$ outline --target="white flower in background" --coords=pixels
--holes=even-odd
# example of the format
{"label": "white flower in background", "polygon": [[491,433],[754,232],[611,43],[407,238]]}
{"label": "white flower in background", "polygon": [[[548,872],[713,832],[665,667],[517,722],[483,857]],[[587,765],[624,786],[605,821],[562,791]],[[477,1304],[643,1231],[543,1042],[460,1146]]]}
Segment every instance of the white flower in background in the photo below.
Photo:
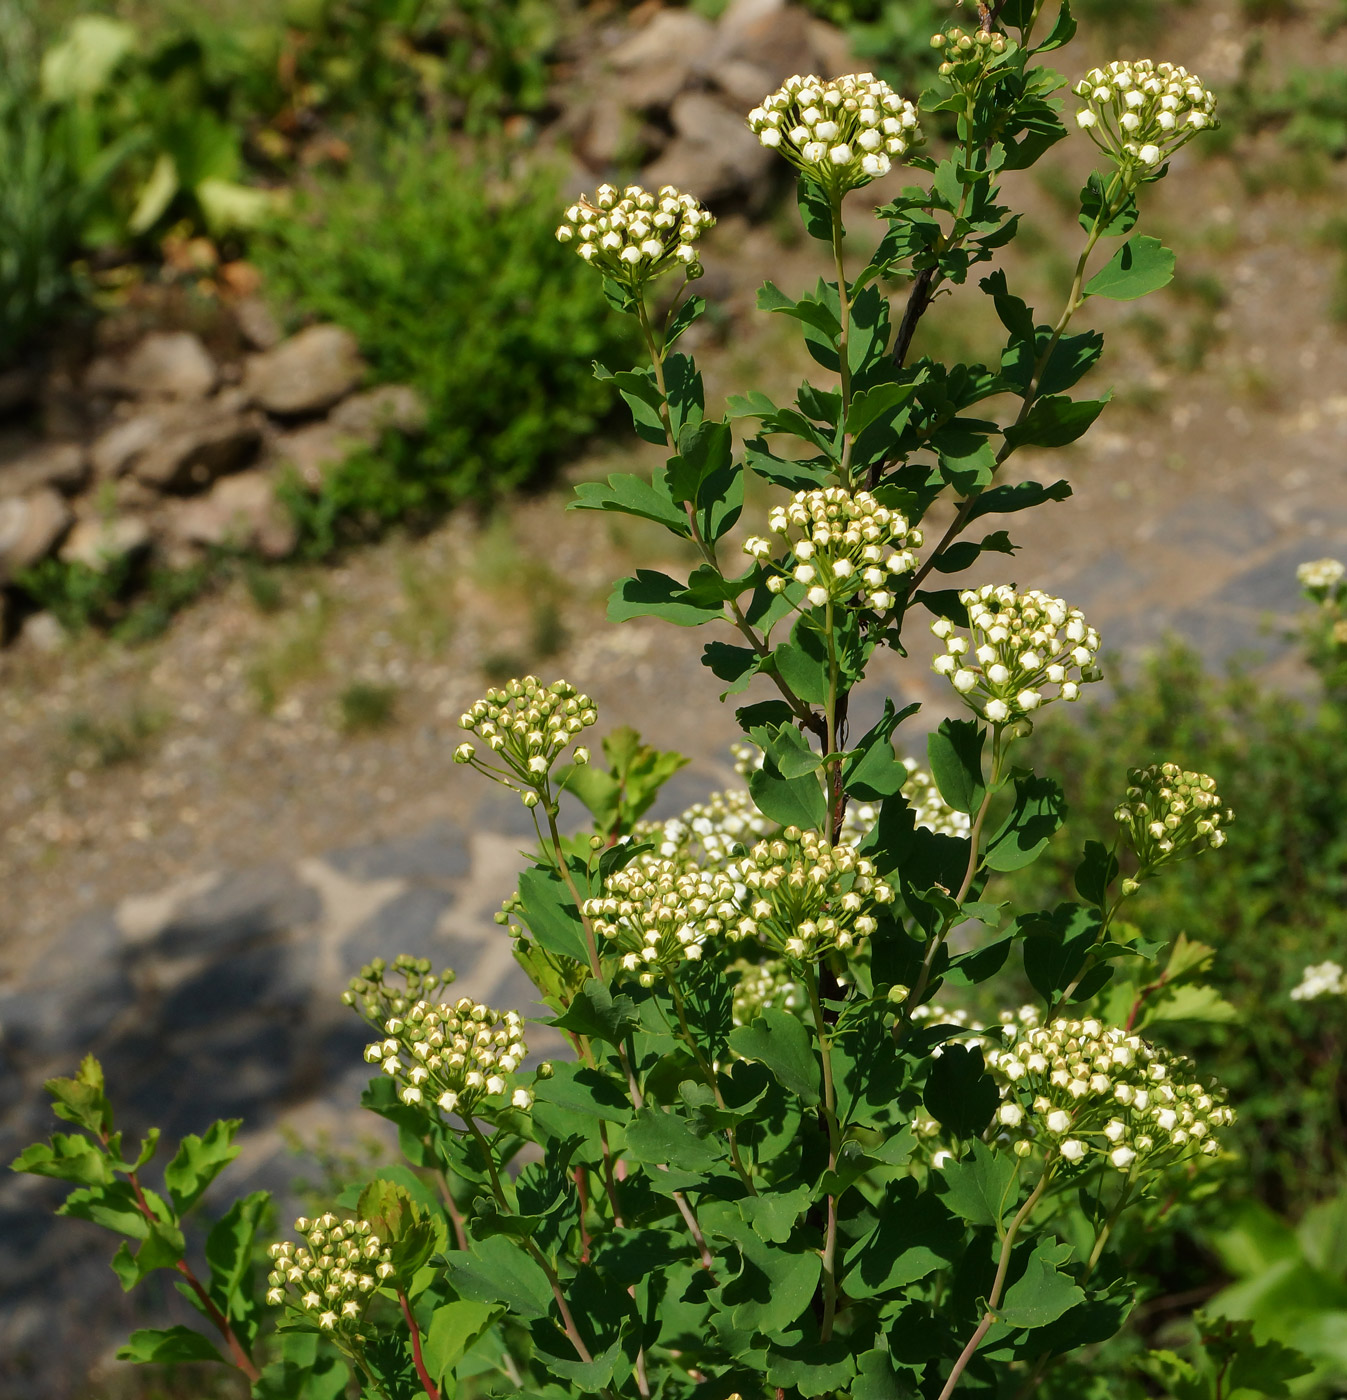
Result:
{"label": "white flower in background", "polygon": [[930,629],[947,648],[932,664],[937,673],[946,676],[974,710],[996,725],[1027,716],[1057,697],[1072,702],[1079,697],[1081,685],[1097,681],[1102,676],[1095,659],[1101,640],[1077,609],[1069,608],[1064,601],[1033,589],[1021,595],[1008,585],[987,585],[958,595],[968,611],[970,632],[967,636],[948,619],[938,619]]}
{"label": "white flower in background", "polygon": [[758,810],[746,788],[711,793],[705,803],[695,804],[678,816],[662,822],[638,822],[632,831],[635,842],[654,841],[659,857],[708,870],[722,870],[752,842],[775,832],[776,826]]}
{"label": "white flower in background", "polygon": [[1328,601],[1330,593],[1339,592],[1339,586],[1347,573],[1347,566],[1335,558],[1323,558],[1300,564],[1297,569],[1297,581],[1308,596],[1318,603]]}
{"label": "white flower in background", "polygon": [[787,505],[774,508],[769,517],[768,530],[784,538],[790,550],[785,559],[773,561],[773,543],[761,537],[750,537],[743,545],[744,552],[764,563],[769,591],[783,592],[790,580],[802,586],[809,606],[857,602],[882,614],[894,607],[897,581],[917,567],[916,551],[924,537],[900,512],[881,505],[870,493],[833,487],[797,492]]}
{"label": "white flower in background", "polygon": [[1076,114],[1076,123],[1132,180],[1157,168],[1200,130],[1217,128],[1215,96],[1187,69],[1170,63],[1141,59],[1133,61],[1116,60],[1104,67],[1091,70],[1072,89],[1085,104]]}
{"label": "white flower in background", "polygon": [[[929,772],[921,768],[914,758],[906,755],[902,761],[908,773],[901,790],[914,814],[915,825],[939,834],[966,837],[971,827],[971,819],[967,814],[955,811],[945,802]],[[852,845],[858,845],[872,830],[879,816],[879,805],[852,800],[847,804],[842,829],[842,839]]]}
{"label": "white flower in background", "polygon": [[814,75],[795,75],[748,114],[748,125],[764,146],[779,151],[788,161],[837,197],[888,173],[890,166],[923,140],[915,106],[868,72],[825,81]]}
{"label": "white flower in background", "polygon": [[1347,995],[1347,984],[1342,966],[1332,961],[1326,961],[1320,964],[1310,965],[1304,969],[1301,981],[1290,993],[1291,999],[1299,1001],[1315,1000],[1322,997]]}
{"label": "white flower in background", "polygon": [[580,257],[637,294],[645,284],[672,268],[682,267],[688,280],[701,276],[702,270],[696,246],[703,232],[714,226],[715,219],[693,196],[666,185],[654,194],[637,185],[628,186],[621,194],[611,185],[601,185],[592,197],[583,198],[568,208],[555,236],[561,243],[574,244]]}

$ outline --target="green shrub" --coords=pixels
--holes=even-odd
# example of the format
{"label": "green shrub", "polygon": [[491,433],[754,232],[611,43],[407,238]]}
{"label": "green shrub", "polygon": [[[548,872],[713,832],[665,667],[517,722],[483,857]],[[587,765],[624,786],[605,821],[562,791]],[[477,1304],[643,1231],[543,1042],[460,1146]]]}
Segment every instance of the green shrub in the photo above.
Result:
{"label": "green shrub", "polygon": [[[1288,996],[1306,964],[1341,955],[1347,932],[1347,709],[1331,704],[1305,708],[1238,676],[1223,683],[1205,674],[1195,655],[1175,645],[1151,663],[1137,681],[1122,684],[1113,703],[1092,708],[1082,724],[1046,720],[1034,737],[1035,765],[1066,775],[1067,798],[1083,830],[1110,842],[1116,829],[1111,810],[1128,766],[1167,759],[1220,776],[1221,793],[1236,815],[1219,858],[1199,858],[1144,886],[1128,915],[1148,936],[1170,937],[1181,931],[1217,950],[1207,978],[1239,1012],[1239,1034],[1220,1024],[1174,1024],[1166,1038],[1218,1075],[1241,1105],[1237,1131],[1258,1192],[1278,1209],[1318,1197],[1347,1166],[1339,1050],[1326,1028],[1333,1018],[1322,1002],[1294,1003]],[[1074,854],[1064,848],[1018,877],[1020,891],[1032,898],[1071,897]]]}
{"label": "green shrub", "polygon": [[519,486],[559,460],[597,426],[611,399],[592,377],[592,361],[626,353],[630,333],[614,327],[583,264],[555,241],[557,181],[548,170],[536,169],[505,185],[489,159],[450,150],[442,134],[412,130],[367,149],[346,175],[321,178],[258,256],[273,290],[297,312],[335,321],[354,332],[379,381],[411,382],[427,400],[431,416],[425,439],[361,455],[333,475],[301,521],[311,540],[331,533],[334,518],[366,517],[381,522]]}

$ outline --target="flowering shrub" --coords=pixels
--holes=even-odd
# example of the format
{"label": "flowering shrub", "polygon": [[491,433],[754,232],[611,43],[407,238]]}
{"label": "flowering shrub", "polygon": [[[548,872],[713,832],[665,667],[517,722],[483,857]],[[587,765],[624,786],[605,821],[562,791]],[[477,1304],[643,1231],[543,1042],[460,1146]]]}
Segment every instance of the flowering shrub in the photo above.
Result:
{"label": "flowering shrub", "polygon": [[[1171,944],[1164,977],[1192,983],[1210,960],[1167,928],[1137,929],[1116,916],[1143,882],[1221,842],[1227,820],[1211,778],[1170,763],[1132,773],[1112,843],[1088,842],[1074,868],[1075,899],[1011,914],[998,882],[1045,852],[1067,815],[1059,783],[1016,762],[1041,707],[1098,678],[1098,635],[1066,602],[1011,583],[929,586],[1015,550],[1006,530],[965,538],[974,522],[1064,498],[1067,485],[998,480],[1013,453],[1075,441],[1105,405],[1069,394],[1099,356],[1099,337],[1068,328],[1089,297],[1134,298],[1167,282],[1174,255],[1132,230],[1162,162],[1113,144],[1081,194],[1084,242],[1062,310],[1044,325],[996,269],[979,280],[1008,334],[996,367],[908,359],[916,322],[1017,233],[999,183],[1066,135],[1053,95],[1066,81],[1037,61],[1073,35],[1068,5],[1034,48],[1038,4],[988,9],[977,35],[944,32],[930,109],[956,114],[957,144],[939,157],[919,155],[916,108],[869,75],[795,78],[749,113],[749,127],[797,168],[805,228],[826,246],[831,279],[797,300],[767,283],[759,306],[797,321],[828,382],[803,385],[790,406],[752,392],[713,417],[693,358],[673,348],[705,304],[690,293],[707,218],[689,193],[604,188],[571,208],[557,235],[603,278],[609,305],[638,323],[650,363],[611,373],[641,436],[666,448],[665,469],[580,486],[576,505],[660,522],[699,559],[686,580],[644,569],[615,586],[610,615],[725,627],[703,658],[729,694],[757,693],[738,709],[747,784],[659,825],[644,815],[678,761],[621,730],[603,740],[604,766],[576,742],[598,708],[567,682],[514,681],[468,708],[457,759],[518,794],[534,820],[538,848],[499,917],[569,1053],[531,1068],[519,1013],[441,997],[452,978],[408,957],[363,968],[345,998],[373,1027],[366,1107],[396,1123],[404,1153],[436,1194],[371,1182],[350,1219],[303,1220],[271,1253],[272,1338],[244,1272],[208,1241],[209,1285],[194,1281],[179,1218],[231,1156],[231,1124],[184,1143],[164,1172],[171,1206],[139,1181],[156,1143],[123,1161],[96,1064],[51,1086],[57,1111],[90,1134],[32,1147],[16,1165],[79,1183],[63,1209],[122,1228],[142,1245],[117,1257],[123,1278],[176,1267],[259,1396],[335,1396],[348,1379],[366,1396],[800,1397],[1091,1394],[1094,1349],[1125,1328],[1136,1294],[1112,1241],[1122,1216],[1153,1230],[1224,1155],[1233,1114],[1222,1090],[1151,1031],[1155,987],[1112,997]],[[889,700],[868,732],[852,734],[850,702],[879,646],[901,651],[912,611],[931,615],[955,711],[928,736],[926,770],[894,749],[902,713]],[[1220,1397],[1228,1373],[1276,1395],[1304,1364],[1238,1325],[1200,1325],[1190,1358],[1151,1351],[1109,1388],[1139,1395],[1158,1375],[1177,1397]],[[901,158],[930,179],[877,210],[884,234],[854,278],[842,253],[843,199]],[[1165,132],[1165,113],[1212,110],[1204,94],[1164,106],[1175,69],[1113,66],[1122,112]],[[986,1028],[934,999],[998,979],[1012,958],[1040,1001]],[[123,1355],[146,1361],[216,1354],[202,1331],[138,1331]],[[790,495],[736,551],[749,471]],[[586,804],[593,828],[567,837],[557,822],[564,791]],[[907,304],[896,324],[882,285],[906,279]],[[256,1223],[234,1227],[234,1262],[251,1250]],[[1089,277],[1101,238],[1127,240]],[[737,452],[731,418],[759,425]]]}

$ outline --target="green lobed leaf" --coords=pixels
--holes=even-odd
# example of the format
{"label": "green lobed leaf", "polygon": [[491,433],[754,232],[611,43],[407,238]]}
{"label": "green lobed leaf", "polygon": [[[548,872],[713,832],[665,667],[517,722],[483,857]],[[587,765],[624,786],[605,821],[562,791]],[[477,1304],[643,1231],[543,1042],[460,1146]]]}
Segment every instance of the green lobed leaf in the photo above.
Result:
{"label": "green lobed leaf", "polygon": [[696,1136],[685,1118],[678,1114],[648,1107],[637,1110],[627,1130],[627,1151],[634,1159],[650,1166],[668,1165],[696,1173],[714,1170],[719,1167],[725,1155],[724,1148],[713,1140]]}
{"label": "green lobed leaf", "polygon": [[801,1099],[807,1107],[820,1102],[820,1069],[808,1031],[799,1019],[787,1012],[769,1007],[749,1025],[735,1028],[729,1036],[730,1048],[743,1059],[759,1061],[767,1067],[784,1088]]}
{"label": "green lobed leaf", "polygon": [[433,1378],[442,1383],[449,1376],[468,1351],[503,1314],[501,1306],[474,1300],[460,1299],[441,1304],[435,1309],[423,1339],[423,1354],[426,1366]]}
{"label": "green lobed leaf", "polygon": [[690,531],[685,511],[674,502],[670,494],[667,480],[663,474],[658,474],[650,481],[632,474],[611,474],[605,484],[597,482],[580,482],[575,489],[576,497],[567,508],[574,510],[596,510],[629,515],[650,520],[664,526],[680,536],[687,536]]}
{"label": "green lobed leaf", "polygon": [[1007,1291],[1003,1301],[996,1311],[997,1320],[1012,1327],[1032,1329],[1045,1326],[1055,1321],[1070,1309],[1085,1300],[1085,1294],[1071,1277],[1061,1272],[1060,1266],[1070,1259],[1073,1252],[1070,1245],[1045,1236],[1037,1242],[1022,1275]]}
{"label": "green lobed leaf", "polygon": [[534,1086],[535,1099],[611,1122],[625,1123],[633,1112],[627,1090],[597,1070],[580,1063],[555,1063],[551,1079],[539,1079]]}
{"label": "green lobed leaf", "polygon": [[257,1191],[238,1199],[210,1230],[205,1243],[205,1256],[211,1270],[208,1289],[211,1298],[242,1334],[246,1346],[250,1345],[257,1326],[257,1309],[253,1286],[253,1258],[256,1235],[268,1216],[271,1198],[267,1191]]}
{"label": "green lobed leaf", "polygon": [[1084,285],[1085,296],[1100,296],[1116,300],[1133,300],[1166,286],[1174,276],[1175,254],[1154,237],[1138,236],[1127,241],[1116,251],[1108,263]]}
{"label": "green lobed leaf", "polygon": [[698,626],[724,616],[720,602],[709,603],[695,599],[686,586],[658,571],[639,569],[634,577],[617,581],[608,603],[608,618],[615,623],[642,616],[653,616],[680,626]]}
{"label": "green lobed leaf", "polygon": [[981,1047],[946,1044],[939,1057],[933,1061],[924,1091],[923,1101],[927,1111],[953,1135],[960,1138],[974,1137],[981,1134],[987,1126],[999,1102],[999,1093],[995,1083],[986,1072]]}
{"label": "green lobed leaf", "polygon": [[106,1136],[111,1133],[113,1124],[112,1110],[104,1092],[104,1078],[101,1064],[91,1053],[83,1059],[75,1078],[55,1078],[45,1081],[44,1088],[52,1100],[53,1111],[59,1117],[87,1129],[96,1135]]}
{"label": "green lobed leaf", "polygon": [[1000,1227],[1005,1217],[1014,1206],[1018,1195],[1018,1163],[1009,1153],[995,1152],[976,1138],[971,1144],[971,1153],[956,1161],[947,1161],[936,1177],[936,1188],[951,1211],[972,1225]]}
{"label": "green lobed leaf", "polygon": [[990,841],[982,862],[988,869],[1005,872],[1020,869],[1036,860],[1066,819],[1067,807],[1061,787],[1054,780],[1029,774],[1017,774],[1014,780],[1015,798],[1013,808]]}
{"label": "green lobed leaf", "polygon": [[142,1329],[133,1332],[127,1343],[116,1351],[117,1359],[136,1363],[169,1365],[198,1362],[213,1362],[224,1365],[224,1359],[214,1344],[202,1334],[184,1326],[175,1326],[167,1329]]}
{"label": "green lobed leaf", "polygon": [[571,894],[561,877],[548,868],[536,866],[522,871],[518,883],[523,919],[535,939],[547,950],[586,966],[589,960],[583,925]]}
{"label": "green lobed leaf", "polygon": [[616,1047],[623,1045],[628,1035],[640,1025],[635,1004],[625,993],[614,996],[604,983],[594,978],[588,978],[574,998],[564,1015],[548,1023],[554,1027],[593,1039],[600,1039]]}
{"label": "green lobed leaf", "polygon": [[191,1209],[219,1173],[238,1155],[239,1149],[233,1145],[233,1140],[242,1124],[242,1119],[218,1120],[209,1127],[203,1138],[191,1133],[183,1138],[173,1159],[164,1168],[164,1180],[176,1213],[181,1216]]}
{"label": "green lobed leaf", "polygon": [[671,498],[677,503],[700,504],[704,485],[716,474],[730,468],[732,455],[732,435],[729,421],[702,420],[683,429],[678,441],[678,454],[669,460],[667,476]]}
{"label": "green lobed leaf", "polygon": [[86,1137],[56,1133],[49,1143],[32,1144],[9,1164],[12,1171],[45,1176],[89,1186],[108,1185],[115,1179],[106,1153]]}
{"label": "green lobed leaf", "polygon": [[1081,437],[1095,421],[1111,397],[1111,393],[1098,400],[1073,400],[1061,395],[1051,395],[1038,398],[1023,421],[1006,428],[1004,436],[1007,444],[1016,449],[1028,446],[1055,448],[1065,446]]}
{"label": "green lobed leaf", "polygon": [[795,825],[805,829],[822,829],[827,819],[827,800],[817,775],[813,773],[792,779],[785,778],[769,763],[749,774],[748,783],[755,805],[767,817],[783,826]]}
{"label": "green lobed leaf", "polygon": [[530,1320],[547,1316],[553,1304],[553,1296],[545,1273],[525,1251],[502,1235],[474,1241],[469,1251],[453,1251],[441,1257],[454,1288],[466,1299],[482,1303],[501,1304],[522,1320]]}
{"label": "green lobed leaf", "polygon": [[946,1268],[958,1260],[963,1247],[964,1227],[942,1199],[929,1190],[923,1192],[914,1178],[908,1177],[889,1183],[878,1211],[878,1224],[846,1252],[844,1286],[849,1297],[864,1298],[889,1296],[941,1268]]}

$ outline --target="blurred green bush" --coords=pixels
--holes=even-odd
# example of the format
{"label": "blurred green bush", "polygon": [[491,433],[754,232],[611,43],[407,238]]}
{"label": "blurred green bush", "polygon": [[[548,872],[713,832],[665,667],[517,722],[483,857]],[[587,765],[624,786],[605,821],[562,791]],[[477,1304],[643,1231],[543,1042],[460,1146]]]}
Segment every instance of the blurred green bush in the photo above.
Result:
{"label": "blurred green bush", "polygon": [[376,525],[520,486],[560,459],[597,426],[609,405],[608,392],[592,378],[592,362],[631,353],[628,331],[605,314],[601,296],[585,265],[554,239],[560,196],[555,174],[534,166],[507,181],[491,158],[453,145],[443,131],[412,125],[396,136],[374,135],[342,174],[320,176],[254,253],[272,292],[296,314],[331,319],[354,332],[378,381],[412,383],[431,409],[427,435],[418,442],[393,442],[352,459],[329,476],[316,500],[289,493],[313,553],[331,548],[342,520]]}

